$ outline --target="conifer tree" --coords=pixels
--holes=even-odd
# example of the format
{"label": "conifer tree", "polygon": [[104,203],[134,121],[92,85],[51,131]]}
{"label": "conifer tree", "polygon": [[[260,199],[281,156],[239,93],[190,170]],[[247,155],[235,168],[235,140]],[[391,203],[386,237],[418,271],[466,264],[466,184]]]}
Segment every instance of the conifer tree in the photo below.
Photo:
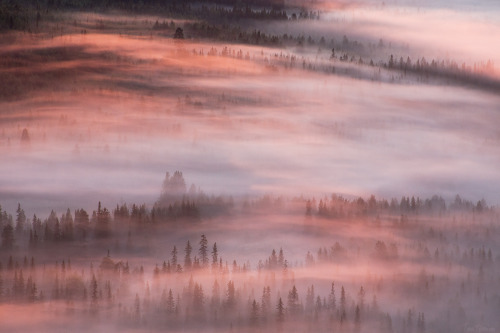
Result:
{"label": "conifer tree", "polygon": [[282,301],[282,300],[281,296],[278,301],[277,308],[277,321],[280,323],[284,322],[285,316],[285,310],[284,305]]}
{"label": "conifer tree", "polygon": [[191,256],[192,248],[188,239],[185,249],[185,253],[184,266],[184,270],[188,270],[191,269],[192,265],[192,261]]}
{"label": "conifer tree", "polygon": [[203,268],[207,268],[209,263],[208,252],[208,244],[206,236],[203,234],[202,233],[201,238],[199,245],[200,245],[199,252],[201,263],[201,267]]}

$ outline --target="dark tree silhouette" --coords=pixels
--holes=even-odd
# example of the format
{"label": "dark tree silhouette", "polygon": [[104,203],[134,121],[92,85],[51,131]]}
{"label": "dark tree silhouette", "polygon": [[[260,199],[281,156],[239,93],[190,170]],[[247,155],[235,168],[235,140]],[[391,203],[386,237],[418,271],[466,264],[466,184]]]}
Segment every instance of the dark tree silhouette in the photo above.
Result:
{"label": "dark tree silhouette", "polygon": [[334,282],[332,282],[331,286],[331,290],[329,295],[328,298],[328,306],[329,308],[333,313],[336,309],[336,299]]}
{"label": "dark tree silhouette", "polygon": [[101,202],[99,201],[98,205],[98,209],[96,214],[95,227],[95,234],[96,238],[107,238],[111,235],[110,224],[111,223],[110,212],[106,209],[108,208],[101,208]]}
{"label": "dark tree silhouette", "polygon": [[277,308],[277,321],[280,323],[284,322],[285,316],[285,310],[283,302],[281,296],[278,301]]}
{"label": "dark tree silhouette", "polygon": [[295,285],[294,285],[288,294],[287,304],[287,308],[290,314],[290,315],[294,316],[299,314],[300,312],[300,308],[299,297],[297,289]]}
{"label": "dark tree silhouette", "polygon": [[217,269],[218,263],[218,252],[217,245],[215,242],[212,249],[212,269],[215,270]]}
{"label": "dark tree silhouette", "polygon": [[192,261],[191,256],[192,248],[188,239],[185,249],[184,268],[185,271],[191,269],[192,265]]}
{"label": "dark tree silhouette", "polygon": [[227,287],[226,297],[225,304],[226,309],[231,310],[233,310],[236,304],[236,299],[234,283],[233,281],[229,281]]}
{"label": "dark tree silhouette", "polygon": [[26,218],[24,210],[21,207],[19,203],[18,202],[18,207],[16,211],[16,221],[15,232],[19,234],[23,232],[25,227],[26,222]]}
{"label": "dark tree silhouette", "polygon": [[254,299],[251,306],[250,317],[250,325],[256,327],[254,326],[258,326],[259,322],[259,306],[255,299]]}
{"label": "dark tree silhouette", "polygon": [[182,28],[178,27],[175,32],[174,37],[174,39],[184,39],[184,33]]}
{"label": "dark tree silhouette", "polygon": [[174,267],[174,269],[176,268],[178,263],[177,256],[178,252],[176,247],[175,244],[171,253],[172,257],[172,258],[171,262],[173,267]]}
{"label": "dark tree silhouette", "polygon": [[201,261],[201,265],[203,268],[207,268],[209,263],[208,254],[208,244],[206,236],[203,233],[201,236],[201,239],[199,243],[200,247],[199,249],[199,253]]}

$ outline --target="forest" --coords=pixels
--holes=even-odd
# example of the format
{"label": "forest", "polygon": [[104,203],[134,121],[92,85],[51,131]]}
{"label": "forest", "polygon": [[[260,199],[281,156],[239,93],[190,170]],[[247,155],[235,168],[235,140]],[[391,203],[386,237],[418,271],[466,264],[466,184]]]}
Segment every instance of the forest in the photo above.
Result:
{"label": "forest", "polygon": [[500,328],[500,230],[499,193],[500,137],[499,20],[500,6],[487,0],[471,1],[295,1],[188,1],[0,0],[0,265],[0,332],[339,332],[368,333],[497,332]]}
{"label": "forest", "polygon": [[[290,199],[267,196],[253,200],[235,201],[231,198],[209,196],[191,186],[188,191],[182,172],[176,171],[171,175],[167,173],[155,206],[119,204],[111,211],[100,205],[90,214],[83,209],[69,210],[59,215],[53,210],[47,218],[27,218],[20,204],[14,216],[5,211],[1,212],[2,246],[0,282],[0,302],[7,313],[21,306],[37,313],[34,319],[22,324],[7,320],[5,328],[28,330],[43,325],[49,331],[64,329],[87,329],[82,322],[90,322],[95,329],[171,331],[213,330],[276,331],[401,332],[483,331],[497,326],[500,296],[496,291],[500,258],[496,240],[499,235],[498,210],[481,201],[474,203],[457,196],[449,203],[437,196],[427,199],[405,197],[388,200],[373,197],[346,199],[337,195],[320,199],[299,197]],[[270,246],[251,256],[230,244],[232,227],[248,234],[253,243],[261,236]],[[282,235],[268,222],[282,219],[290,231]],[[43,324],[37,321],[37,316],[54,316],[55,324]],[[262,237],[262,230],[278,234]],[[291,243],[303,250],[287,248]]]}

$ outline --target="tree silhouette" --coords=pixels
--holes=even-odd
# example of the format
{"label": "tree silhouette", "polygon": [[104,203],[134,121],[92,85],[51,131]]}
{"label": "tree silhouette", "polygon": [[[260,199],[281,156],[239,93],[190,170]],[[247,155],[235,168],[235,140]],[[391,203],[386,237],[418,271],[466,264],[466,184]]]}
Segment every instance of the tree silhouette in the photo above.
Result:
{"label": "tree silhouette", "polygon": [[96,214],[95,229],[95,234],[96,238],[105,238],[109,237],[111,232],[110,229],[110,224],[111,220],[109,211],[105,208],[101,209],[101,202],[99,201],[98,205],[98,209]]}
{"label": "tree silhouette", "polygon": [[98,310],[98,286],[95,274],[93,274],[92,277],[90,284],[91,300],[91,313],[96,314]]}
{"label": "tree silhouette", "polygon": [[227,287],[226,298],[225,303],[225,307],[229,310],[231,310],[235,308],[236,302],[235,290],[234,283],[233,281],[229,281]]}
{"label": "tree silhouette", "polygon": [[328,305],[329,309],[333,312],[336,310],[336,300],[334,283],[333,281],[331,285],[331,290],[328,297]]}
{"label": "tree silhouette", "polygon": [[250,325],[255,327],[256,326],[258,325],[259,321],[259,308],[258,304],[255,299],[254,299],[251,306],[250,317]]}
{"label": "tree silhouette", "polygon": [[204,308],[204,295],[203,290],[201,284],[196,283],[194,284],[193,295],[193,309],[198,319],[199,319],[203,316]]}
{"label": "tree silhouette", "polygon": [[192,261],[191,256],[192,248],[188,239],[185,249],[185,253],[184,266],[184,270],[188,270],[191,269],[192,265]]}
{"label": "tree silhouette", "polygon": [[288,294],[287,304],[287,308],[290,314],[290,315],[294,316],[299,314],[300,310],[299,296],[298,293],[296,286],[294,285]]}
{"label": "tree silhouette", "polygon": [[344,286],[341,287],[340,307],[340,320],[341,324],[343,324],[347,318],[346,309],[346,297],[345,293]]}
{"label": "tree silhouette", "polygon": [[174,267],[175,270],[176,268],[178,263],[177,258],[177,256],[178,252],[176,247],[175,244],[171,253],[172,257],[172,258],[171,262],[173,267]]}
{"label": "tree silhouette", "polygon": [[18,202],[18,207],[16,211],[16,221],[15,232],[19,234],[23,232],[25,227],[26,219],[25,213],[20,204]]}
{"label": "tree silhouette", "polygon": [[281,296],[278,301],[277,308],[277,321],[280,323],[284,322],[285,316],[285,310],[283,302]]}
{"label": "tree silhouette", "polygon": [[184,39],[184,36],[183,29],[179,27],[176,30],[174,35],[174,39]]}
{"label": "tree silhouette", "polygon": [[174,301],[172,289],[169,289],[169,291],[166,303],[166,310],[167,314],[171,315],[174,313],[175,309],[175,303]]}
{"label": "tree silhouette", "polygon": [[25,128],[24,128],[21,135],[21,142],[24,143],[29,143],[30,141],[30,137],[27,129]]}
{"label": "tree silhouette", "polygon": [[207,239],[203,233],[201,236],[201,239],[199,243],[200,247],[199,249],[199,253],[201,261],[201,266],[204,268],[208,267],[209,262],[208,255],[208,244]]}
{"label": "tree silhouette", "polygon": [[218,252],[217,245],[218,244],[214,243],[212,251],[212,269],[215,271],[217,269],[218,263]]}

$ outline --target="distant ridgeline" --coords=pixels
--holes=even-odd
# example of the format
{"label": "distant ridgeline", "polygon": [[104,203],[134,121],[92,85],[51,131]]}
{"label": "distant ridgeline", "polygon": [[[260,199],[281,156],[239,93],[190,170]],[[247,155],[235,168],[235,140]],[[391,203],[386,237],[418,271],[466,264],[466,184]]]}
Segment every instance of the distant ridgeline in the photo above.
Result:
{"label": "distant ridgeline", "polygon": [[116,9],[135,12],[140,11],[147,13],[158,13],[182,17],[214,18],[219,17],[230,19],[250,18],[255,19],[289,19],[284,9],[285,5],[284,0],[220,0],[216,1],[194,0],[171,1],[167,0],[143,0],[139,1],[131,0],[49,0],[35,3],[30,0],[20,0],[18,1],[0,1],[0,30],[10,29],[31,31],[38,28],[40,23],[49,17],[49,10],[108,10]]}
{"label": "distant ridgeline", "polygon": [[286,5],[284,0],[215,0],[217,1],[209,0],[143,0],[139,1],[133,0],[48,0],[46,4],[50,7],[69,8],[103,7],[119,7],[124,8],[144,6],[164,6],[162,7],[175,6],[181,7],[190,4],[221,4],[229,6],[235,6],[239,7],[244,6],[256,6],[265,7],[282,8]]}

